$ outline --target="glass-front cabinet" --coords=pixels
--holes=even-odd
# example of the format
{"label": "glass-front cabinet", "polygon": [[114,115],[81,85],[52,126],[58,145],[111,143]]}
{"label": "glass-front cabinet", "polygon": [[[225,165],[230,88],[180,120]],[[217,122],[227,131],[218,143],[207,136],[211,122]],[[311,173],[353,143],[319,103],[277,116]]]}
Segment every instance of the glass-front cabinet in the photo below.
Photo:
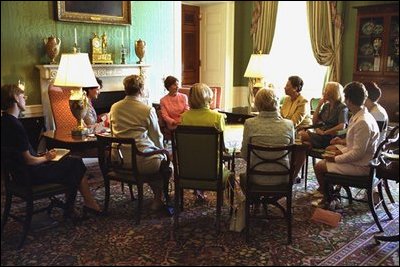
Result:
{"label": "glass-front cabinet", "polygon": [[380,101],[381,105],[388,111],[390,121],[399,121],[399,47],[399,7],[397,3],[389,4],[369,6],[357,7],[357,18],[354,65],[353,74],[353,80],[362,82],[375,81],[382,90],[382,97]]}

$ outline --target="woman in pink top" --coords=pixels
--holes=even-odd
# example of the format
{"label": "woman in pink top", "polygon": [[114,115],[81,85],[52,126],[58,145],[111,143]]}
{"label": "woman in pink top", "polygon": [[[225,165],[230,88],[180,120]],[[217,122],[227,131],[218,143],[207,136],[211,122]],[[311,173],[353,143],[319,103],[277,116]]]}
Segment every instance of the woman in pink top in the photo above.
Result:
{"label": "woman in pink top", "polygon": [[174,130],[181,121],[181,116],[183,112],[189,110],[188,99],[186,95],[178,92],[178,79],[172,76],[168,76],[164,81],[164,87],[170,92],[160,100],[161,112],[162,117],[166,123],[169,130]]}

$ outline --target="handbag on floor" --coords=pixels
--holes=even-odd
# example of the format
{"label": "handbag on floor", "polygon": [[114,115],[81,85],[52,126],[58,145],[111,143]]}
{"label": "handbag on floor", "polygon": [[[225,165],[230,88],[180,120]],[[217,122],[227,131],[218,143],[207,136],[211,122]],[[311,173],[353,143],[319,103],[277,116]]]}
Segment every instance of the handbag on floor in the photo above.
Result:
{"label": "handbag on floor", "polygon": [[[231,217],[230,222],[229,230],[232,231],[236,232],[240,232],[244,229],[245,225],[245,196],[243,193],[239,184],[235,178],[235,183],[237,183],[237,185],[234,189],[235,198],[235,201],[233,209],[233,213]],[[230,184],[231,188],[232,187],[234,186]]]}

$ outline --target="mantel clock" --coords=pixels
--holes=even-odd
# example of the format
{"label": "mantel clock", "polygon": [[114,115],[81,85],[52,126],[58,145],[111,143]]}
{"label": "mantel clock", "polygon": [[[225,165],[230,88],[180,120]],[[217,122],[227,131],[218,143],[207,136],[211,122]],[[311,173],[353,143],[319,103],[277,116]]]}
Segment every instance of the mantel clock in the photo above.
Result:
{"label": "mantel clock", "polygon": [[[111,58],[111,54],[107,53],[106,49],[107,47],[106,38],[100,39],[98,35],[95,32],[94,35],[90,42],[91,52],[91,56],[92,64],[113,64],[113,62]],[[105,34],[102,35],[105,36]]]}

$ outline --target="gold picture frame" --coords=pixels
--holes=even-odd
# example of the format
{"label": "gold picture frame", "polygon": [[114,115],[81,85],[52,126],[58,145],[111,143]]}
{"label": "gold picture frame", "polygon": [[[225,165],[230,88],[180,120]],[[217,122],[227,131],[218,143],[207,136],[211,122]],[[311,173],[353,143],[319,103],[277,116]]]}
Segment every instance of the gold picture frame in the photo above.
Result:
{"label": "gold picture frame", "polygon": [[56,11],[57,19],[61,21],[81,22],[88,23],[111,24],[123,25],[127,25],[131,24],[131,6],[130,1],[56,1]]}

